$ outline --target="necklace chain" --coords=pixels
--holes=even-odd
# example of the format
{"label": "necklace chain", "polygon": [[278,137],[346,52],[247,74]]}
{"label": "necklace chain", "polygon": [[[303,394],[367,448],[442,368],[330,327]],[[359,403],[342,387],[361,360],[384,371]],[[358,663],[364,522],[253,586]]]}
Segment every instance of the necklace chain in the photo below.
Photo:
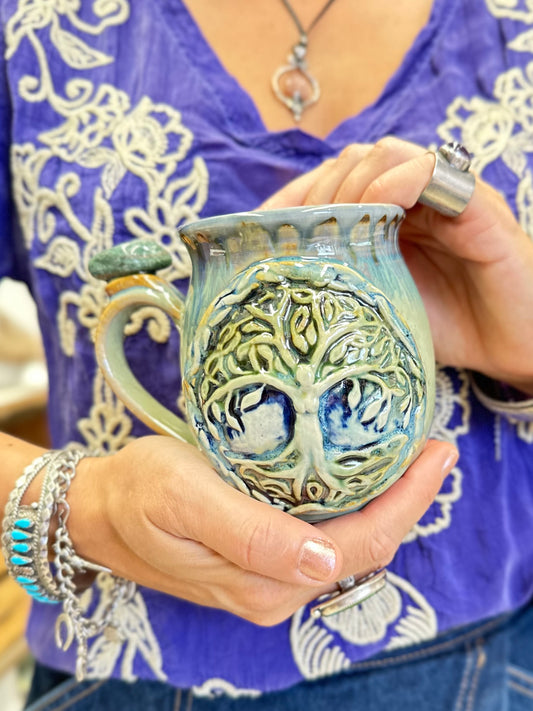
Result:
{"label": "necklace chain", "polygon": [[320,20],[326,13],[329,8],[336,0],[328,0],[326,3],[311,22],[307,30],[304,29],[294,9],[287,0],[282,0],[282,2],[292,18],[300,34],[301,40],[307,41],[308,36],[312,29],[317,25]]}
{"label": "necklace chain", "polygon": [[320,97],[320,87],[315,77],[308,71],[306,58],[308,46],[308,38],[309,34],[336,0],[328,0],[305,30],[289,0],[281,0],[296,26],[300,36],[299,40],[292,48],[288,58],[288,63],[278,68],[272,78],[272,87],[275,95],[292,113],[295,121],[299,121],[304,110],[318,101]]}

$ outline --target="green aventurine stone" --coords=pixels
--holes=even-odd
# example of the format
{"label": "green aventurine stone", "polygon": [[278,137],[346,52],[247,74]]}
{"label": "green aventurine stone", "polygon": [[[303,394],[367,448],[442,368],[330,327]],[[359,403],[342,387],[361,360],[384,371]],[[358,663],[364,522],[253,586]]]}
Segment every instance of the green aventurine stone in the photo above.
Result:
{"label": "green aventurine stone", "polygon": [[147,273],[152,274],[171,265],[172,260],[170,255],[165,249],[155,242],[150,240],[134,240],[114,247],[96,255],[89,261],[89,271],[96,278],[107,281],[120,277],[141,273]]}

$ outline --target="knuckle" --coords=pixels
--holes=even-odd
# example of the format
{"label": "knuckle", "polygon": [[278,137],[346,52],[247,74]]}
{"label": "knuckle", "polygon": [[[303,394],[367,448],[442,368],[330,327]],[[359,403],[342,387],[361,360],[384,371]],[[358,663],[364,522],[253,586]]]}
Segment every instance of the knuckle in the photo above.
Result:
{"label": "knuckle", "polygon": [[182,536],[189,535],[193,532],[187,530],[187,523],[185,513],[185,509],[181,506],[180,498],[176,496],[172,486],[169,486],[167,482],[161,482],[158,486],[150,491],[145,492],[144,500],[145,504],[145,508],[148,518],[161,529],[175,536]]}
{"label": "knuckle", "polygon": [[376,530],[370,536],[367,545],[367,553],[373,570],[379,569],[387,566],[393,559],[397,549],[397,544],[385,530]]}
{"label": "knuckle", "polygon": [[442,477],[432,477],[428,479],[426,486],[420,486],[418,490],[420,498],[420,510],[423,512],[427,511],[434,501],[442,484]]}
{"label": "knuckle", "polygon": [[372,153],[382,155],[387,155],[393,151],[396,150],[399,144],[399,139],[392,136],[384,136],[378,140],[375,144]]}
{"label": "knuckle", "polygon": [[307,196],[305,201],[307,205],[316,205],[322,203],[323,199],[321,198],[322,192],[320,186],[314,186],[309,192]]}
{"label": "knuckle", "polygon": [[509,204],[505,195],[499,190],[495,189],[491,187],[493,197],[499,208],[509,212]]}
{"label": "knuckle", "polygon": [[264,519],[259,521],[256,518],[252,519],[247,519],[242,525],[241,534],[238,539],[242,541],[242,552],[243,566],[252,571],[256,566],[259,559],[264,557],[266,551],[270,548],[269,544],[272,538],[272,525],[270,519]]}
{"label": "knuckle", "polygon": [[361,148],[356,144],[349,144],[343,148],[338,157],[339,162],[345,162],[352,163],[360,158],[361,152]]}
{"label": "knuckle", "polygon": [[379,176],[372,181],[372,183],[365,189],[365,200],[370,203],[375,202],[379,202],[383,197],[386,193],[388,189],[387,183],[383,176]]}

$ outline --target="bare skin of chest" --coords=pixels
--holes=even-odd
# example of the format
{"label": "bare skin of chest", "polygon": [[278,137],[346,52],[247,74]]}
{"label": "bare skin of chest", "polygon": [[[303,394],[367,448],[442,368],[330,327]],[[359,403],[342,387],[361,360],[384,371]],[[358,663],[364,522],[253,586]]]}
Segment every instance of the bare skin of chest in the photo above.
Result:
{"label": "bare skin of chest", "polygon": [[[431,12],[432,0],[374,0],[370,3],[362,0],[336,0],[309,34],[308,69],[320,83],[321,99],[304,113],[298,125],[304,130],[319,137],[325,137],[343,120],[359,112],[378,98],[387,82],[397,69],[420,31],[426,25]],[[288,129],[296,125],[291,112],[277,100],[271,88],[271,77],[278,67],[286,63],[288,53],[299,37],[297,28],[280,0],[186,0],[187,7],[224,67],[251,96],[267,128],[272,131]],[[324,5],[324,0],[292,0],[291,3],[305,30]]]}

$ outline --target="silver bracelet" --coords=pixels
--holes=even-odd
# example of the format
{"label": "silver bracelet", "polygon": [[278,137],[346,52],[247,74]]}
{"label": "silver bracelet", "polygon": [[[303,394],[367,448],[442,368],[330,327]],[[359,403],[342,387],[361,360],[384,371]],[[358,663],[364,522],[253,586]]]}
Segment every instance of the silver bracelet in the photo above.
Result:
{"label": "silver bracelet", "polygon": [[[76,554],[66,526],[70,510],[67,500],[67,493],[76,474],[76,466],[86,454],[80,450],[59,450],[45,453],[32,462],[18,479],[6,505],[2,528],[2,550],[9,574],[31,595],[40,602],[63,603],[63,609],[56,621],[55,637],[58,647],[66,651],[76,638],[78,645],[76,667],[76,676],[80,681],[85,677],[88,657],[88,639],[102,633],[111,638],[120,637],[120,624],[117,618],[117,612],[122,604],[126,603],[134,596],[136,587],[133,582],[113,576],[108,568],[85,560]],[[99,610],[90,618],[85,616],[85,609],[77,594],[75,576],[88,571],[92,571],[109,576],[111,587],[108,604],[104,610]],[[22,498],[33,481],[44,468],[46,469],[39,501],[22,506]],[[53,544],[55,576],[48,563],[49,531],[51,519],[56,513],[58,523]]]}
{"label": "silver bracelet", "polygon": [[[8,572],[22,588],[39,602],[56,603],[60,600],[57,587],[50,584],[51,577],[47,560],[48,554],[48,525],[44,533],[41,521],[41,506],[36,502],[23,506],[21,502],[28,488],[37,476],[54,458],[55,452],[48,452],[36,459],[24,469],[8,499],[5,509],[2,527],[2,551]],[[48,574],[44,573],[46,568]]]}
{"label": "silver bracelet", "polygon": [[[112,575],[111,571],[105,567],[80,558],[75,551],[67,529],[70,508],[66,497],[72,481],[76,474],[76,466],[82,454],[69,451],[62,453],[60,461],[50,468],[43,486],[54,500],[57,512],[58,526],[55,533],[55,541],[52,547],[55,553],[56,581],[63,604],[63,613],[56,619],[55,636],[57,646],[65,652],[76,638],[77,643],[76,678],[81,681],[85,678],[88,658],[88,640],[103,633],[110,637],[119,635],[120,624],[116,618],[117,612],[121,605],[128,602],[135,593],[135,583]],[[92,617],[86,617],[84,608],[78,596],[74,579],[76,575],[87,571],[93,571],[111,576],[112,582],[109,602],[106,609]]]}

